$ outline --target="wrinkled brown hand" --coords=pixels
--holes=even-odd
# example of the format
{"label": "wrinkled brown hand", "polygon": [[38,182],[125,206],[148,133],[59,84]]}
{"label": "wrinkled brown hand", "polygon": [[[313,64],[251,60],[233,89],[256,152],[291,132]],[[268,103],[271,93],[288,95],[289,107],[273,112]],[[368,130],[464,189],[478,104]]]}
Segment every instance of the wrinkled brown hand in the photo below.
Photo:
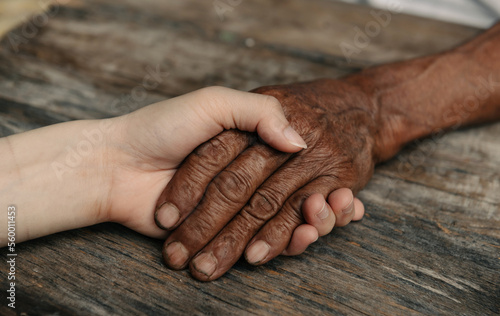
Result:
{"label": "wrinkled brown hand", "polygon": [[[303,201],[313,193],[320,193],[326,196],[335,189],[347,187],[356,192],[364,186],[372,175],[374,164],[374,136],[377,131],[377,110],[370,97],[358,86],[343,81],[323,79],[312,82],[259,88],[253,92],[274,96],[280,101],[291,124],[306,141],[308,148],[296,154],[281,153],[258,141],[252,134],[235,131],[226,131],[201,146],[186,159],[158,201],[158,205],[168,204],[177,207],[180,217],[177,223],[183,223],[171,233],[164,245],[163,255],[168,266],[175,269],[182,269],[191,261],[190,268],[194,277],[203,280],[210,280],[220,277],[239,259],[248,245],[260,240],[258,248],[270,251],[261,259],[247,253],[247,261],[256,264],[265,263],[281,253],[286,247],[295,228],[303,222],[301,207]],[[205,268],[209,260],[215,261],[216,269]]]}
{"label": "wrinkled brown hand", "polygon": [[[364,186],[373,172],[374,163],[391,158],[407,143],[417,138],[471,124],[500,120],[500,22],[486,32],[457,48],[443,53],[368,69],[341,80],[320,80],[308,83],[259,88],[255,92],[274,96],[280,101],[293,127],[304,137],[309,148],[293,155],[277,152],[256,140],[253,135],[232,131],[226,131],[200,147],[187,158],[159,199],[158,205],[175,206],[173,214],[178,214],[177,227],[164,243],[163,255],[168,266],[179,270],[189,264],[193,276],[201,280],[212,280],[224,274],[238,259],[245,250],[248,262],[262,264],[280,254],[286,247],[295,228],[302,223],[301,204],[310,195],[317,192],[325,195],[339,187],[349,187],[355,192]],[[258,249],[263,257],[257,258]],[[209,262],[216,263],[211,269]]]}

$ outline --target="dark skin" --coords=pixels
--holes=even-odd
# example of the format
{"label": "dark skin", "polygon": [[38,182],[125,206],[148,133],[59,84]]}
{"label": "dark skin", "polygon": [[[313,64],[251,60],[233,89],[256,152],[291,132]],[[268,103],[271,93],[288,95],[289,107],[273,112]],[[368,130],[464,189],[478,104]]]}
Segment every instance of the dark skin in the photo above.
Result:
{"label": "dark skin", "polygon": [[[363,188],[372,176],[375,164],[390,159],[407,143],[418,138],[467,125],[500,120],[500,23],[468,43],[448,52],[403,62],[376,67],[338,80],[324,79],[304,83],[258,88],[254,92],[274,96],[280,101],[287,117],[294,128],[306,141],[308,148],[296,154],[281,153],[256,140],[254,135],[233,131],[226,131],[201,146],[187,158],[159,199],[158,204],[171,203],[178,208],[181,217],[164,244],[163,253],[166,264],[173,269],[189,268],[195,278],[206,281],[221,277],[244,253],[251,264],[263,264],[282,253],[287,246],[294,229],[304,222],[301,211],[302,202],[315,192],[327,197],[330,192],[345,186],[356,192]],[[258,243],[263,256],[256,261],[251,248]],[[352,216],[338,219],[337,227],[350,222]],[[213,269],[206,269],[206,262],[212,262]],[[181,243],[185,250],[179,251]]]}

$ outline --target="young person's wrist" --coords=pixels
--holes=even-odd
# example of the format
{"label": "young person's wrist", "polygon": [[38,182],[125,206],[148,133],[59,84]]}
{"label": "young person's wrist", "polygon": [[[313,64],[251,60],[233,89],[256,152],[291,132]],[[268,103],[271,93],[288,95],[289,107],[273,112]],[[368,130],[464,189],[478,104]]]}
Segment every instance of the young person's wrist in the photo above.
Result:
{"label": "young person's wrist", "polygon": [[[113,184],[113,177],[115,166],[114,159],[114,154],[120,145],[116,140],[116,135],[120,128],[121,117],[116,118],[84,121],[79,121],[80,126],[74,141],[70,145],[82,159],[81,163],[68,175],[81,184],[78,187],[74,193],[78,195],[77,190],[81,190],[82,200],[81,199],[82,210],[86,220],[86,226],[106,222],[113,221],[111,210],[112,206],[110,196]],[[84,146],[89,147],[90,151],[85,152]]]}

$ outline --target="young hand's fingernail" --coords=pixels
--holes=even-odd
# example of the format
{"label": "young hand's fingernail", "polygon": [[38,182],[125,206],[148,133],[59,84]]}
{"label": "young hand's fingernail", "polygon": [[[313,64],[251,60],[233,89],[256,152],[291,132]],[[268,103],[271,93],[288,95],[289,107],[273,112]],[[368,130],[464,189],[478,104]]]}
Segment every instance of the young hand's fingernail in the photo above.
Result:
{"label": "young hand's fingernail", "polygon": [[251,264],[257,264],[263,260],[269,254],[270,250],[270,245],[265,242],[261,240],[254,242],[246,252],[246,257],[247,261]]}
{"label": "young hand's fingernail", "polygon": [[305,149],[307,148],[307,145],[300,135],[290,126],[288,126],[283,132],[283,133],[285,137],[289,142],[291,144],[298,147]]}
{"label": "young hand's fingernail", "polygon": [[213,254],[212,252],[208,253],[203,253],[199,255],[195,258],[193,260],[193,266],[198,272],[202,273],[208,277],[210,277],[215,271],[217,267],[217,260]]}
{"label": "young hand's fingernail", "polygon": [[189,257],[188,252],[181,242],[172,242],[168,244],[164,251],[165,251],[164,256],[166,260],[169,267],[176,269],[182,269]]}
{"label": "young hand's fingernail", "polygon": [[179,211],[176,206],[170,203],[166,202],[159,207],[155,213],[155,222],[159,228],[167,230],[173,228],[177,223],[179,221],[180,215]]}
{"label": "young hand's fingernail", "polygon": [[354,209],[354,198],[353,198],[347,207],[342,210],[342,213],[345,214],[350,214]]}
{"label": "young hand's fingernail", "polygon": [[325,201],[323,206],[320,212],[319,212],[315,215],[321,220],[323,220],[327,218],[329,214],[329,211],[326,205],[326,201]]}

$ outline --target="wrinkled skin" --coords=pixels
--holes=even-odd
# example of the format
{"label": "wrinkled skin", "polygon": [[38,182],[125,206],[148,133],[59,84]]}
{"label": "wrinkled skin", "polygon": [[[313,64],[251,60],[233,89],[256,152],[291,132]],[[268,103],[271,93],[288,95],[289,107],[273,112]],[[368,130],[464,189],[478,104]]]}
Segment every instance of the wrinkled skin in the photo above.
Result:
{"label": "wrinkled skin", "polygon": [[[167,266],[180,269],[188,265],[194,277],[206,281],[218,278],[228,270],[245,251],[246,260],[254,264],[263,264],[281,253],[286,248],[294,229],[304,222],[299,207],[312,193],[320,193],[325,197],[337,188],[348,187],[355,193],[365,185],[371,176],[375,163],[391,158],[407,143],[415,139],[467,125],[500,120],[500,22],[468,43],[447,52],[372,68],[339,80],[320,80],[312,82],[260,88],[254,92],[275,96],[281,103],[290,122],[310,146],[294,155],[280,153],[255,140],[252,135],[233,131],[226,131],[201,146],[185,160],[161,196],[157,205],[167,202],[177,206],[180,218],[165,243],[163,253]],[[339,218],[334,226],[346,225],[350,219]],[[260,248],[261,259],[256,254],[255,248]],[[206,263],[214,261],[215,267]]]}
{"label": "wrinkled skin", "polygon": [[[187,158],[159,199],[158,205],[168,202],[176,206],[181,214],[180,224],[165,241],[163,253],[166,264],[173,269],[182,269],[196,256],[216,260],[216,270],[202,273],[197,267],[194,259],[189,266],[193,276],[201,280],[212,280],[221,276],[240,258],[247,246],[258,240],[264,240],[269,244],[270,250],[266,257],[253,264],[263,264],[280,254],[286,247],[295,228],[304,222],[300,209],[304,200],[313,193],[320,193],[325,197],[336,189],[347,187],[357,192],[368,182],[374,170],[374,136],[377,132],[377,109],[371,98],[359,86],[344,81],[323,79],[311,82],[259,88],[253,92],[274,96],[280,101],[287,117],[294,128],[306,141],[308,148],[296,154],[281,153],[256,140],[254,135],[235,131],[226,131],[201,146]],[[171,253],[179,241],[185,248],[183,259]],[[340,222],[335,226],[343,226]]]}

